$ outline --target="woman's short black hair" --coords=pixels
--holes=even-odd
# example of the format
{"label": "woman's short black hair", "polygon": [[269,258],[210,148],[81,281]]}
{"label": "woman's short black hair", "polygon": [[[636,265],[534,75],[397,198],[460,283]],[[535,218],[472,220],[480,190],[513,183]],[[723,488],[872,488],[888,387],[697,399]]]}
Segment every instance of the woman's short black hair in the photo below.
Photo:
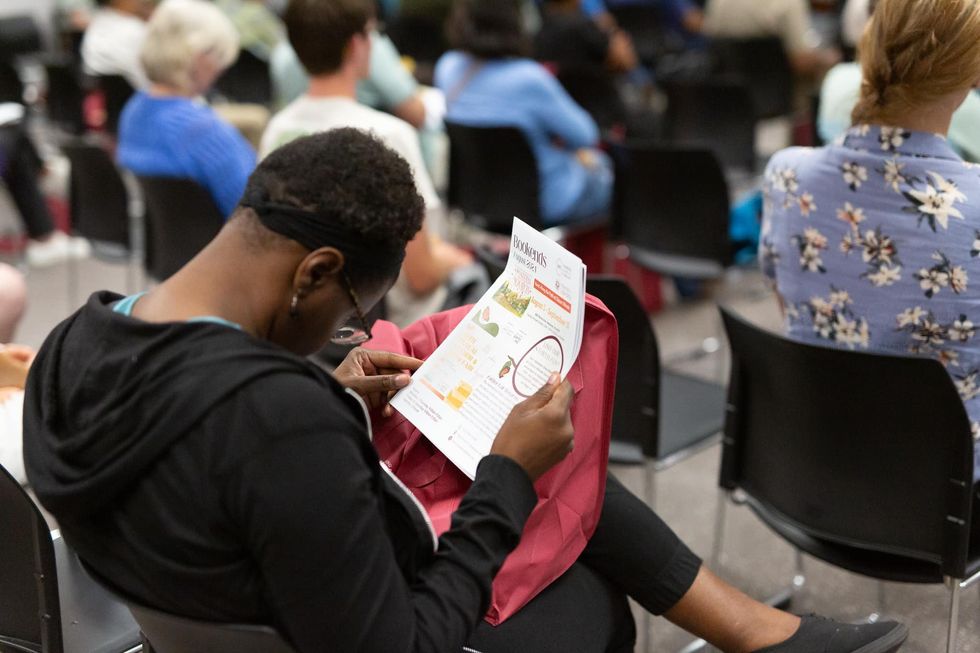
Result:
{"label": "woman's short black hair", "polygon": [[452,47],[461,50],[481,59],[494,59],[529,56],[531,51],[531,43],[524,26],[523,14],[520,0],[457,0],[454,5],[449,24],[449,39]]}
{"label": "woman's short black hair", "polygon": [[[353,284],[361,287],[392,280],[398,273],[408,243],[420,229],[424,215],[424,203],[417,190],[411,168],[403,158],[370,133],[352,128],[342,128],[299,138],[275,150],[260,163],[249,179],[242,203],[258,201],[299,208],[317,215],[317,219],[334,220],[347,241],[356,243],[358,251],[370,251],[371,255],[354,256],[348,253],[345,268]],[[322,246],[335,246],[344,252],[344,243],[325,242]],[[255,223],[260,220],[250,213]]]}

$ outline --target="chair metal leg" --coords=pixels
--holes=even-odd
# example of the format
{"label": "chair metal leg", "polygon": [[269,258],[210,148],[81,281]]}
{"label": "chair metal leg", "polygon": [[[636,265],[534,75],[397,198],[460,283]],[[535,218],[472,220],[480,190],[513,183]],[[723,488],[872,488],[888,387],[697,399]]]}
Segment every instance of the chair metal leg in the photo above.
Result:
{"label": "chair metal leg", "polygon": [[950,590],[950,610],[948,624],[947,653],[956,653],[957,649],[957,637],[960,595],[960,580],[952,577],[947,577],[944,579]]}
{"label": "chair metal leg", "polygon": [[721,556],[726,518],[727,505],[729,500],[729,492],[723,489],[719,492],[716,510],[716,517],[713,542],[710,560],[710,566],[714,569],[718,569],[721,562]]}
{"label": "chair metal leg", "polygon": [[79,303],[78,296],[79,286],[78,262],[71,254],[66,261],[66,267],[68,290],[69,314],[74,313]]}
{"label": "chair metal leg", "polygon": [[795,553],[795,572],[792,581],[792,590],[794,595],[800,593],[806,584],[806,578],[804,564],[804,557],[802,551],[796,548]]}
{"label": "chair metal leg", "polygon": [[884,582],[879,580],[880,581],[876,581],[877,599],[876,610],[867,617],[867,623],[875,623],[884,617],[885,613],[885,587]]}
{"label": "chair metal leg", "polygon": [[[654,466],[651,460],[645,460],[643,467],[644,485],[644,498],[647,505],[654,511],[655,505],[656,496]],[[643,632],[643,645],[645,653],[652,653],[652,638],[650,632],[652,621],[649,611],[644,608],[642,612],[641,625]]]}

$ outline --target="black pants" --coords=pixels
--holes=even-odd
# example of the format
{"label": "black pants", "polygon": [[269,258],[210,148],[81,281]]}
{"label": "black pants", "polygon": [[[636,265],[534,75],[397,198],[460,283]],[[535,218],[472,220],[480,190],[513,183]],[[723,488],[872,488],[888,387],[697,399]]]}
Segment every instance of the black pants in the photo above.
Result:
{"label": "black pants", "polygon": [[608,475],[602,513],[595,533],[575,565],[515,615],[496,628],[482,621],[470,639],[469,647],[482,653],[502,653],[515,651],[545,653],[575,651],[579,653],[624,653],[632,651],[636,633],[625,595],[632,598],[653,614],[662,614],[671,608],[690,588],[701,566],[701,561],[649,507],[623,487],[614,477]]}
{"label": "black pants", "polygon": [[53,221],[38,184],[38,179],[42,163],[33,144],[21,125],[7,125],[0,128],[0,173],[23,220],[28,236],[35,239],[48,235],[54,230]]}

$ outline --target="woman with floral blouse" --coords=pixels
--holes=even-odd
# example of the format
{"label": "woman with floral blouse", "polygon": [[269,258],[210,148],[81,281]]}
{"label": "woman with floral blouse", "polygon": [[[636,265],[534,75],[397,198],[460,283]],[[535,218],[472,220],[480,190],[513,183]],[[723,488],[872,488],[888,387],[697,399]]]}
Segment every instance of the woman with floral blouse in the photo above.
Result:
{"label": "woman with floral blouse", "polygon": [[[773,279],[784,308],[788,335],[796,340],[876,352],[930,356],[941,361],[952,376],[973,423],[975,438],[980,428],[980,166],[964,162],[945,139],[953,113],[980,80],[980,3],[976,0],[881,0],[860,44],[863,76],[860,100],[852,115],[854,126],[833,144],[820,149],[792,148],[774,155],[766,171],[761,260],[765,273]],[[980,479],[980,442],[974,476]]]}

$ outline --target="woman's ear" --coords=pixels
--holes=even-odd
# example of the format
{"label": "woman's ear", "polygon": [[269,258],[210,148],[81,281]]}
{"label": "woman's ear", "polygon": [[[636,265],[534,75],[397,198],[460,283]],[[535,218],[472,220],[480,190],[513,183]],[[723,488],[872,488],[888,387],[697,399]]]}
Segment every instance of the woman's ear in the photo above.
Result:
{"label": "woman's ear", "polygon": [[325,247],[310,253],[302,262],[297,271],[293,286],[302,294],[321,288],[341,273],[345,264],[344,254],[332,247]]}

